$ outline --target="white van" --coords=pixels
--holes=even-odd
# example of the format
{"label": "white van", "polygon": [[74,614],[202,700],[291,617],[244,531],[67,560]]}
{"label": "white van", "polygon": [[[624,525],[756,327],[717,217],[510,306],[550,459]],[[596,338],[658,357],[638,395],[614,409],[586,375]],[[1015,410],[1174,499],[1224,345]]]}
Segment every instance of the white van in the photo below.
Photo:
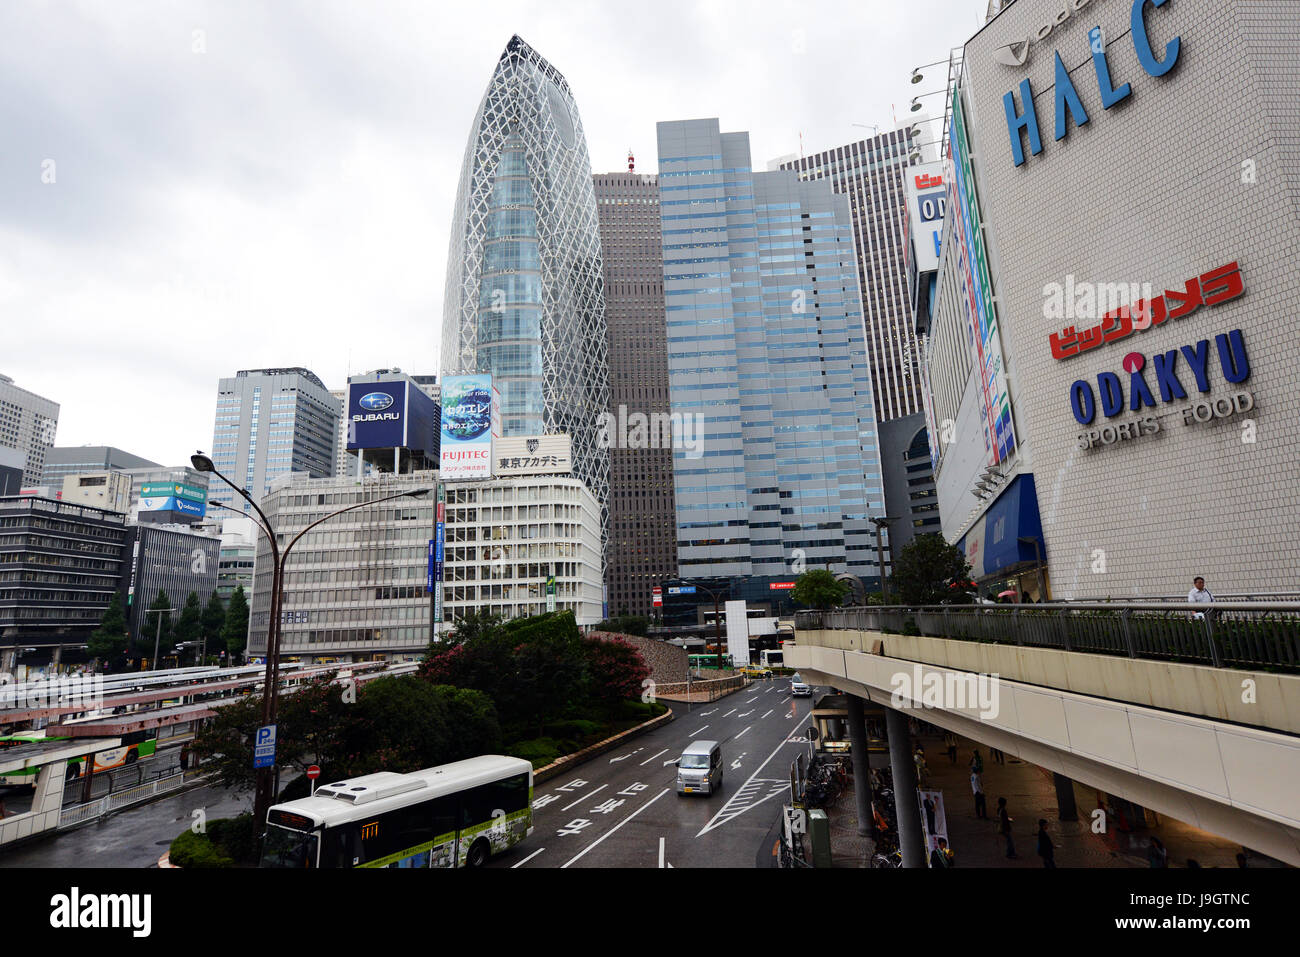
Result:
{"label": "white van", "polygon": [[796,672],[791,677],[791,683],[790,690],[792,696],[811,696],[812,692],[811,687],[803,681],[801,674]]}
{"label": "white van", "polygon": [[721,789],[723,777],[721,750],[718,741],[700,740],[691,743],[677,760],[678,769],[676,787],[678,795],[697,793],[711,795]]}

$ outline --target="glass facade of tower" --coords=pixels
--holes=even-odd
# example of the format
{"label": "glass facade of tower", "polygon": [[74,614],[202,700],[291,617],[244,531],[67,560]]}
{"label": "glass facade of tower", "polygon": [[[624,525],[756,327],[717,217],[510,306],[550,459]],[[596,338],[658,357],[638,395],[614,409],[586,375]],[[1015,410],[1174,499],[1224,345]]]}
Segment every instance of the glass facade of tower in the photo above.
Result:
{"label": "glass facade of tower", "polygon": [[794,172],[752,172],[748,133],[720,133],[718,119],[659,123],[658,130],[663,260],[671,411],[702,429],[702,442],[673,451],[679,573],[685,578],[755,577],[790,580],[800,569],[824,567],[878,582],[874,517],[883,515],[883,489],[849,204],[826,183],[800,181]]}
{"label": "glass facade of tower", "polygon": [[609,407],[609,377],[600,238],[589,158],[578,110],[564,77],[522,40],[514,36],[500,58],[476,116],[466,152],[456,203],[449,256],[441,360],[442,374],[491,373],[501,394],[503,437],[561,433],[571,435],[574,474],[583,480],[601,505],[605,527],[609,500],[609,450],[601,447],[600,415]]}
{"label": "glass facade of tower", "polygon": [[493,180],[479,299],[477,372],[493,374],[493,383],[500,392],[503,435],[538,435],[544,432],[544,403],[542,383],[543,351],[541,332],[542,284],[535,198],[529,179],[526,152],[521,138],[514,134],[506,140]]}

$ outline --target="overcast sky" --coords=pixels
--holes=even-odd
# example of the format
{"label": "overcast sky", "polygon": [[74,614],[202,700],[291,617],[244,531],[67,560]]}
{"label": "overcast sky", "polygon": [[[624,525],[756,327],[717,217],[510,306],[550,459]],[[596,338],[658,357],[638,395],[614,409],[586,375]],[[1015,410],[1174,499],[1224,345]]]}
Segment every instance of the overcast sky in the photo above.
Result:
{"label": "overcast sky", "polygon": [[457,180],[471,122],[497,59],[512,33],[518,33],[566,76],[581,112],[595,173],[623,170],[631,146],[640,172],[656,172],[655,122],[718,115],[724,130],[750,130],[756,169],[782,154],[815,151],[856,140],[906,114],[910,96],[940,83],[908,84],[911,67],[939,59],[979,29],[986,0],[857,0],[853,2],[490,2],[131,2],[6,0],[0,8],[0,373],[61,404],[57,445],[111,444],[171,466],[210,446],[217,380],[246,367],[307,366],[333,388],[342,388],[349,373],[394,366],[414,374],[437,373],[448,235]]}

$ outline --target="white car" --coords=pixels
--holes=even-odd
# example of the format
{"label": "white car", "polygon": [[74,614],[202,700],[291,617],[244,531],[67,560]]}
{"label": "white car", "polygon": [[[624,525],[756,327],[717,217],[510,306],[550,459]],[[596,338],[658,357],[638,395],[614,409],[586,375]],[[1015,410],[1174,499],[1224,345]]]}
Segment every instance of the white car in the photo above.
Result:
{"label": "white car", "polygon": [[804,681],[799,673],[794,673],[791,678],[791,696],[811,696],[812,692],[811,687]]}

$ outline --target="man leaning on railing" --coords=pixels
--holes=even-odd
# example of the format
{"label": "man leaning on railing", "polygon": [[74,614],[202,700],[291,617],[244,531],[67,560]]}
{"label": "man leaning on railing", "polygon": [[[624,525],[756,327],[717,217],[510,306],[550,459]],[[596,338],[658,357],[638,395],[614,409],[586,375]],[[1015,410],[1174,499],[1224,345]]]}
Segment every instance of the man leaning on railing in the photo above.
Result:
{"label": "man leaning on railing", "polygon": [[[1187,599],[1188,603],[1201,603],[1210,604],[1214,602],[1214,596],[1205,586],[1205,581],[1203,577],[1197,576],[1194,580],[1193,588],[1189,591]],[[1212,621],[1215,613],[1208,609],[1206,613],[1193,612],[1193,619],[1203,620],[1209,617]]]}

